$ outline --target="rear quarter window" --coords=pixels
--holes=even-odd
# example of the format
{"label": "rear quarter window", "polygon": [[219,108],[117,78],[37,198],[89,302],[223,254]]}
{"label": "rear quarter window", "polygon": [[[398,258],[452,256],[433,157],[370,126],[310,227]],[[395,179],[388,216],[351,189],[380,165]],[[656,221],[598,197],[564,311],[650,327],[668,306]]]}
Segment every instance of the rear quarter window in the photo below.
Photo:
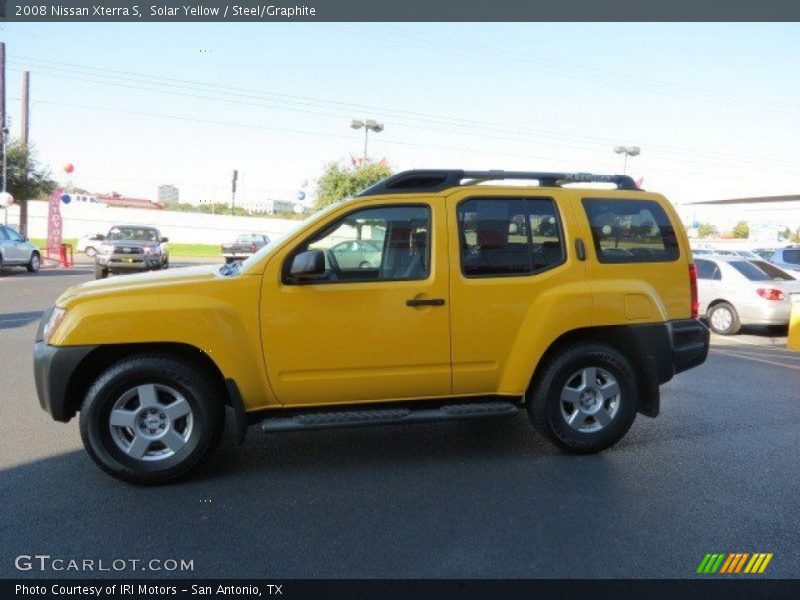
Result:
{"label": "rear quarter window", "polygon": [[598,260],[602,263],[651,263],[676,261],[680,255],[676,232],[666,213],[657,202],[650,200],[632,200],[597,198],[583,198],[582,203],[588,219]]}

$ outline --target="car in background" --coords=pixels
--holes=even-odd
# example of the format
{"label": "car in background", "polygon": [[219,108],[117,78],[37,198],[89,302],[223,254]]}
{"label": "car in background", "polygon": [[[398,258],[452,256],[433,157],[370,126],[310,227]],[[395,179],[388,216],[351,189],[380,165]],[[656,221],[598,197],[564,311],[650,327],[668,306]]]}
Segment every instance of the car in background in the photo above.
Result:
{"label": "car in background", "polygon": [[95,256],[99,247],[105,239],[105,235],[97,233],[98,234],[84,236],[77,241],[76,250],[83,253],[90,258]]}
{"label": "car in background", "polygon": [[379,267],[383,251],[381,247],[371,241],[365,240],[347,240],[334,245],[327,250],[328,259],[340,268],[345,269],[352,269],[356,268],[367,269],[371,268],[375,269]]}
{"label": "car in background", "polygon": [[780,326],[788,324],[793,296],[800,296],[800,281],[785,271],[763,260],[751,260],[714,256],[697,258],[694,263],[697,270],[699,312],[706,315],[711,330],[722,335],[733,335],[739,332],[743,325],[757,325]]}
{"label": "car in background", "polygon": [[775,254],[776,250],[775,248],[757,248],[752,251],[757,255],[763,260],[770,261],[774,254]]}
{"label": "car in background", "polygon": [[41,264],[41,257],[39,249],[24,236],[11,227],[6,225],[0,225],[0,267],[15,266],[24,266],[30,272],[37,272]]}
{"label": "car in background", "polygon": [[168,238],[162,236],[160,231],[156,227],[139,225],[118,225],[112,227],[99,247],[95,256],[95,279],[105,279],[110,273],[137,272],[164,269],[168,268],[169,262]]}
{"label": "car in background", "polygon": [[783,248],[777,249],[771,257],[770,262],[783,269],[795,272],[800,272],[800,245],[794,245]]}
{"label": "car in background", "polygon": [[698,256],[711,255],[715,253],[711,250],[707,248],[691,248],[691,249],[693,256]]}
{"label": "car in background", "polygon": [[249,234],[243,234],[238,237],[234,243],[221,244],[221,252],[227,264],[243,260],[249,257],[271,242],[267,235],[254,233]]}
{"label": "car in background", "polygon": [[744,258],[748,260],[761,260],[764,258],[752,251],[746,250],[733,250],[732,252],[737,256]]}

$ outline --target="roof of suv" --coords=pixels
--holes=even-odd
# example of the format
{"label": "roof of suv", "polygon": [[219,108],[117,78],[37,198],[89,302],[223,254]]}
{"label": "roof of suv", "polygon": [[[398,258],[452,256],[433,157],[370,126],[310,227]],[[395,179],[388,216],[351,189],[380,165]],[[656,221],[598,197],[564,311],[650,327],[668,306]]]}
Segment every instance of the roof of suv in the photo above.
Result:
{"label": "roof of suv", "polygon": [[564,185],[579,183],[611,183],[621,190],[640,190],[633,179],[626,175],[603,175],[587,173],[516,171],[493,170],[483,171],[451,170],[411,170],[398,173],[374,184],[357,195],[361,197],[386,194],[409,194],[429,192],[437,192],[452,188],[492,181],[515,180],[536,180],[540,187],[560,187]]}

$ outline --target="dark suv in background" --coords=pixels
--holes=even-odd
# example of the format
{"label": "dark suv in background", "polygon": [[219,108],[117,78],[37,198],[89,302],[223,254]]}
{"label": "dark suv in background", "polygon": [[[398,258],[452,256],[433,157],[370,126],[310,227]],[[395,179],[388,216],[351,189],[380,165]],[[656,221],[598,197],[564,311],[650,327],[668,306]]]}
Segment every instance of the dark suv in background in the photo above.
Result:
{"label": "dark suv in background", "polygon": [[95,256],[95,279],[106,278],[109,273],[148,271],[168,268],[169,264],[168,238],[162,236],[160,231],[155,227],[135,225],[118,225],[111,228],[106,236],[104,241],[99,247]]}

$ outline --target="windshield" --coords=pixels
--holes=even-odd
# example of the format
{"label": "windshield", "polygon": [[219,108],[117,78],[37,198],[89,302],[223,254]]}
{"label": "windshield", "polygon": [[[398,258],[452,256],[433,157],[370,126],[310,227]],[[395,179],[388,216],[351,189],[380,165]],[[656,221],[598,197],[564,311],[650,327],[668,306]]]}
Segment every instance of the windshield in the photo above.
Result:
{"label": "windshield", "polygon": [[239,236],[236,241],[238,243],[260,243],[265,241],[265,236],[258,234],[245,234]]}
{"label": "windshield", "polygon": [[261,258],[270,253],[283,238],[290,237],[300,230],[323,218],[338,208],[338,207],[347,200],[343,199],[333,203],[322,209],[310,215],[304,220],[295,222],[285,231],[278,235],[244,261],[240,263],[232,263],[232,267],[236,269],[236,273],[244,271],[261,260]]}
{"label": "windshield", "polygon": [[154,229],[146,228],[124,227],[115,227],[110,230],[106,239],[109,241],[139,241],[158,242],[158,232]]}
{"label": "windshield", "polygon": [[783,258],[784,262],[792,264],[800,264],[800,249],[785,249],[783,252]]}

